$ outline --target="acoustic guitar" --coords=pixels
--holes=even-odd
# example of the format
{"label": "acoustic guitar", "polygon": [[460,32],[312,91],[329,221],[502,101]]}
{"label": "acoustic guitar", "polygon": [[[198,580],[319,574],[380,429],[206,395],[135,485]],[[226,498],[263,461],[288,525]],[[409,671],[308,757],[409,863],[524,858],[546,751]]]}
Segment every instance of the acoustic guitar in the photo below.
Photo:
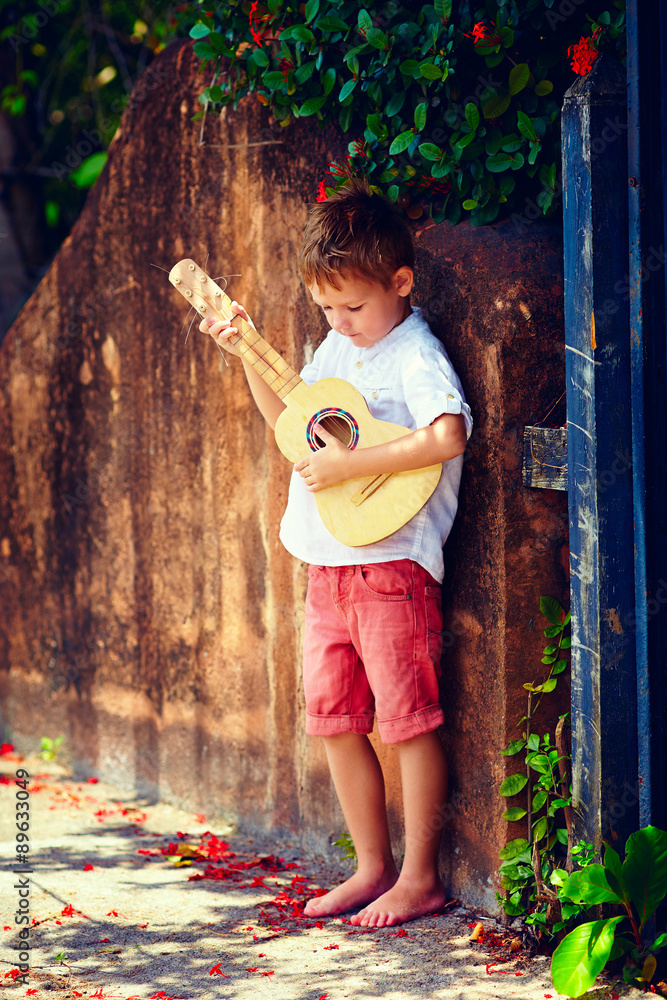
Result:
{"label": "acoustic guitar", "polygon": [[[176,264],[169,273],[170,282],[202,316],[234,321],[241,333],[232,342],[240,351],[243,357],[286,405],[275,425],[275,439],[281,451],[290,462],[297,463],[311,448],[314,452],[325,445],[313,428],[318,423],[350,449],[372,447],[411,433],[406,427],[373,418],[362,394],[343,379],[325,378],[309,386],[257,332],[255,328],[233,312],[230,299],[194,261],[186,259]],[[321,519],[331,534],[346,546],[361,546],[375,542],[395,532],[417,513],[435,490],[442,471],[442,463],[422,469],[351,479],[316,492],[314,496]]]}

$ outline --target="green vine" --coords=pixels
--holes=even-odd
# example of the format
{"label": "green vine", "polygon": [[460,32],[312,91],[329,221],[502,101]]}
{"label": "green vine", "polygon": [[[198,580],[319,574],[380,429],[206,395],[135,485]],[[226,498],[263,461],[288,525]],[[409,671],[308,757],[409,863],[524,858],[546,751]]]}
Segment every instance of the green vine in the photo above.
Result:
{"label": "green vine", "polygon": [[554,598],[541,597],[540,610],[548,624],[543,633],[548,641],[543,651],[542,663],[549,668],[547,677],[539,683],[528,682],[523,685],[527,693],[527,713],[516,723],[522,730],[521,738],[510,742],[501,753],[507,757],[524,753],[524,770],[507,777],[498,790],[503,797],[523,796],[523,804],[510,806],[503,814],[504,819],[514,822],[526,819],[526,836],[513,839],[500,852],[501,885],[505,895],[496,896],[507,914],[513,916],[526,915],[528,922],[551,934],[560,932],[565,926],[555,890],[550,887],[551,874],[562,865],[564,853],[566,869],[571,870],[574,857],[582,864],[588,859],[587,845],[572,846],[571,789],[568,764],[570,757],[567,744],[569,713],[560,716],[554,739],[549,732],[540,735],[533,731],[533,723],[543,697],[556,688],[559,676],[568,668],[563,652],[571,647],[569,631],[570,616]]}
{"label": "green vine", "polygon": [[322,127],[331,122],[353,138],[343,159],[330,164],[317,193],[323,200],[350,175],[366,174],[372,185],[416,219],[427,211],[435,221],[457,222],[467,213],[474,225],[488,223],[512,212],[553,214],[558,198],[559,121],[562,98],[575,72],[588,72],[601,47],[615,48],[622,55],[624,23],[623,0],[613,0],[617,10],[601,12],[596,21],[579,9],[565,16],[554,9],[554,0],[491,0],[476,9],[466,0],[441,0],[416,8],[394,2],[364,6],[349,0],[264,0],[211,3],[205,13],[198,4],[186,9],[195,52],[211,72],[211,81],[199,97],[203,107],[196,118],[229,105],[234,107],[249,93],[271,109],[278,128],[308,117]]}

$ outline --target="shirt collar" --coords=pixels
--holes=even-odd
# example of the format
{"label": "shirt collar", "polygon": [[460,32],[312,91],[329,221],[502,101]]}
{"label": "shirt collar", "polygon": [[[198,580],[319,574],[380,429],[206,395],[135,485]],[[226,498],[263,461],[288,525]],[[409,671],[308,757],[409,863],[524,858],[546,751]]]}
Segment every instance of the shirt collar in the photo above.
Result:
{"label": "shirt collar", "polygon": [[407,318],[395,327],[379,341],[369,347],[352,347],[355,356],[366,363],[372,361],[375,357],[422,323],[422,311],[420,307],[412,306],[412,312]]}

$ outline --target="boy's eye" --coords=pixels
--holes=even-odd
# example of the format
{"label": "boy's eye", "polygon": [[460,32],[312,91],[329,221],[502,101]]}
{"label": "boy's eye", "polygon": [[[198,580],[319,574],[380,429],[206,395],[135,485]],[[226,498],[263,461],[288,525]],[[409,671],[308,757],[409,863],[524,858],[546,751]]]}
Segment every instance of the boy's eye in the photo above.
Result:
{"label": "boy's eye", "polygon": [[358,311],[363,307],[360,305],[356,307],[349,307],[349,308],[351,312],[356,312]]}

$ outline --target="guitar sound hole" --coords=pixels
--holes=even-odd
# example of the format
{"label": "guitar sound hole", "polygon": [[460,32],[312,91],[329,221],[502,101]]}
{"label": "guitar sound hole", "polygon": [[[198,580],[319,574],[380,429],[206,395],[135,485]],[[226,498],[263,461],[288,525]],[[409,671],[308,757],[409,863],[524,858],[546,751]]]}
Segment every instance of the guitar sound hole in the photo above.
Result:
{"label": "guitar sound hole", "polygon": [[356,447],[359,436],[359,429],[356,421],[352,415],[342,410],[330,408],[313,415],[308,424],[307,437],[309,445],[312,450],[318,450],[326,445],[324,441],[315,433],[314,426],[317,423],[338,440],[351,450]]}

